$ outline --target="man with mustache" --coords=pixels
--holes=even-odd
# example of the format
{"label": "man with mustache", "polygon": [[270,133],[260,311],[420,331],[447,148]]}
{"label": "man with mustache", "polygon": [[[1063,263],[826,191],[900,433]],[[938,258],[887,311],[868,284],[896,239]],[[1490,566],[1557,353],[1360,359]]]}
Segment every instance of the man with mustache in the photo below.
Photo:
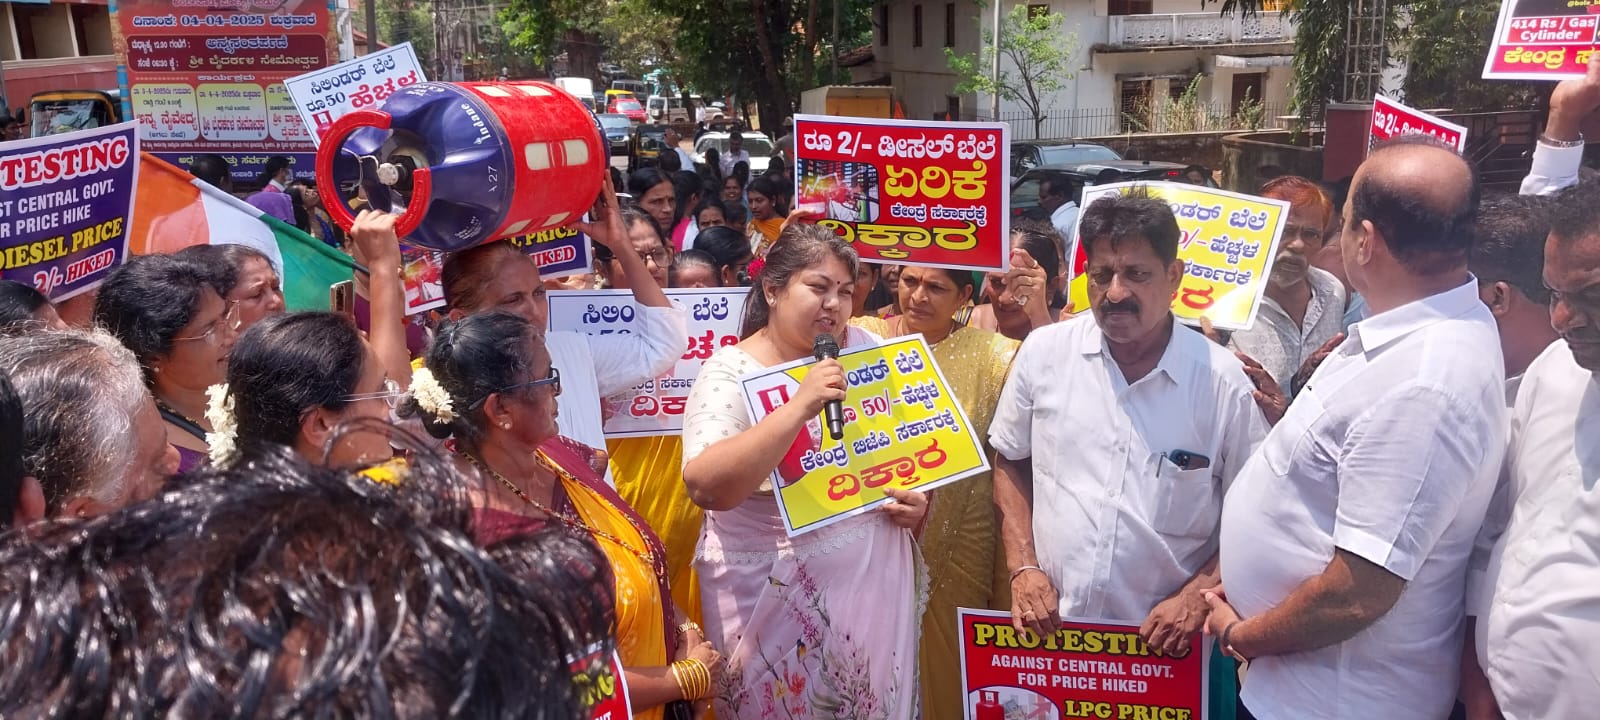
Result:
{"label": "man with mustache", "polygon": [[1600,702],[1600,629],[1600,561],[1594,548],[1600,547],[1600,184],[1577,180],[1584,148],[1579,126],[1600,108],[1600,55],[1590,62],[1585,78],[1563,80],[1551,96],[1549,121],[1535,151],[1533,167],[1521,190],[1526,194],[1554,194],[1547,215],[1550,232],[1544,244],[1543,281],[1549,293],[1550,323],[1561,337],[1531,363],[1523,377],[1512,412],[1511,437],[1501,481],[1508,513],[1492,513],[1484,528],[1487,536],[1504,527],[1494,543],[1484,576],[1469,583],[1469,604],[1478,621],[1463,658],[1463,686],[1480,689],[1485,676],[1493,694],[1464,692],[1469,718],[1564,718],[1592,716]]}
{"label": "man with mustache", "polygon": [[1269,718],[1445,718],[1455,700],[1468,558],[1492,495],[1506,437],[1505,378],[1496,325],[1467,266],[1478,199],[1476,173],[1453,149],[1425,136],[1409,135],[1379,145],[1358,169],[1344,211],[1341,250],[1351,283],[1367,300],[1373,315],[1349,328],[1348,336],[1319,367],[1235,481],[1223,506],[1220,553],[1224,589],[1211,593],[1207,629],[1226,653],[1250,662],[1241,697],[1241,717]]}
{"label": "man with mustache", "polygon": [[1207,612],[1203,592],[1217,585],[1217,530],[1223,495],[1267,430],[1241,363],[1227,350],[1175,321],[1170,306],[1186,267],[1177,257],[1180,232],[1168,203],[1136,187],[1122,195],[1100,199],[1084,210],[1080,227],[1092,313],[1040,328],[1028,335],[1015,359],[989,433],[995,458],[994,491],[1011,585],[1013,624],[1043,634],[1059,627],[1062,616],[1142,623],[1141,634],[1151,646],[1176,657],[1189,653]]}

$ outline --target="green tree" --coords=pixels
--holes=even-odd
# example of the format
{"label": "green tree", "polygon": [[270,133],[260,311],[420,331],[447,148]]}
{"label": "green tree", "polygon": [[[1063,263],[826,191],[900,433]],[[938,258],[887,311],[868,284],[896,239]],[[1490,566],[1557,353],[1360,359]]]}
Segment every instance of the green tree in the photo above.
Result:
{"label": "green tree", "polygon": [[1402,28],[1400,38],[1404,42],[1398,54],[1408,62],[1408,72],[1404,83],[1406,103],[1418,107],[1446,107],[1463,112],[1531,108],[1536,107],[1547,92],[1535,83],[1482,80],[1481,73],[1498,18],[1499,4],[1472,0],[1410,0],[1411,22]]}
{"label": "green tree", "polygon": [[[435,42],[432,19],[432,3],[425,0],[403,0],[392,3],[377,3],[376,14],[380,42],[391,46],[410,41],[422,67],[434,68]],[[353,3],[352,16],[352,28],[365,32],[364,3]]]}
{"label": "green tree", "polygon": [[555,58],[564,52],[567,56],[569,76],[597,78],[602,47],[601,21],[608,13],[613,2],[609,0],[511,0],[498,14],[506,41],[512,49],[526,54],[532,63],[548,72]]}
{"label": "green tree", "polygon": [[999,47],[1001,71],[997,82],[990,72],[994,56],[995,39],[992,31],[984,31],[980,52],[972,55],[959,55],[949,48],[944,49],[949,66],[959,79],[955,91],[958,95],[977,92],[999,95],[1001,99],[1022,104],[1033,120],[1035,138],[1040,136],[1050,96],[1064,87],[1066,82],[1074,77],[1072,61],[1077,45],[1076,34],[1062,29],[1063,15],[1056,13],[1030,13],[1027,5],[1016,5],[1002,17]]}

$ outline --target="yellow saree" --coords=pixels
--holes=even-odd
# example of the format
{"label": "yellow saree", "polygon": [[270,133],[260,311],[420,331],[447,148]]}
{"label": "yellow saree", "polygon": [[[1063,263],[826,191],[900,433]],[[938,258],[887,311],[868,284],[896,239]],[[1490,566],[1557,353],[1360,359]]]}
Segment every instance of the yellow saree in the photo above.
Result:
{"label": "yellow saree", "polygon": [[673,599],[680,610],[698,624],[701,620],[699,588],[693,565],[694,557],[703,521],[703,511],[690,500],[682,480],[682,440],[680,435],[607,440],[613,479],[618,493],[649,525],[659,536],[666,549],[668,573]]}
{"label": "yellow saree", "polygon": [[[930,595],[923,619],[919,657],[923,720],[961,720],[963,713],[957,607],[1000,608],[1009,609],[1009,593],[997,598],[1007,585],[994,517],[992,477],[988,472],[932,491],[930,512],[920,543],[930,582]],[[973,428],[987,448],[988,429],[1013,358],[1021,343],[992,332],[962,326],[931,348],[934,357]],[[887,320],[871,317],[853,318],[850,323],[887,338],[894,335]]]}

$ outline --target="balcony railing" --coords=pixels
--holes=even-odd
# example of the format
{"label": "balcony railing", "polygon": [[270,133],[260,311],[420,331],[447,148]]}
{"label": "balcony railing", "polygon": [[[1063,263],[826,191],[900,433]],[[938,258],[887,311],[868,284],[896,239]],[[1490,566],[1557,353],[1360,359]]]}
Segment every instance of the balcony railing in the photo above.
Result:
{"label": "balcony railing", "polygon": [[1195,13],[1109,16],[1108,44],[1115,46],[1147,47],[1279,43],[1293,42],[1294,24],[1285,12],[1261,12],[1248,17],[1237,14],[1226,16],[1215,13]]}

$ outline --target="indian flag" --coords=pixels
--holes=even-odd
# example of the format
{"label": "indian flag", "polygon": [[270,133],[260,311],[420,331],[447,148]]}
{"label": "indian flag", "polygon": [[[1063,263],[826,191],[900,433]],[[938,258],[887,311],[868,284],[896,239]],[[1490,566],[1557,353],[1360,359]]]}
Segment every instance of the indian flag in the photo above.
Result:
{"label": "indian flag", "polygon": [[134,254],[170,253],[197,244],[243,244],[261,251],[269,257],[282,276],[285,302],[290,311],[330,309],[329,286],[352,278],[353,262],[348,256],[295,228],[143,151],[128,249]]}

